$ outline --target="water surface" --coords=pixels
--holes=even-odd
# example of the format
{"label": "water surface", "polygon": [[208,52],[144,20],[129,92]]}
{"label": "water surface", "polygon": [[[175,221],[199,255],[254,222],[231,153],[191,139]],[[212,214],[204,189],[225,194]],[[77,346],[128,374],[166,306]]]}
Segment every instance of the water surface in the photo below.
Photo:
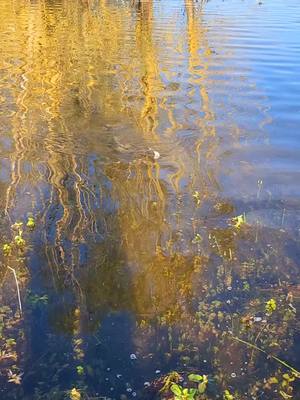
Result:
{"label": "water surface", "polygon": [[[207,2],[188,0],[110,1],[102,0],[50,1],[0,0],[0,183],[1,227],[3,243],[12,237],[11,224],[33,215],[36,221],[35,230],[26,233],[27,246],[23,268],[15,266],[19,275],[24,312],[19,320],[14,276],[7,272],[5,256],[1,260],[1,319],[6,322],[0,350],[15,351],[14,359],[0,358],[1,399],[65,399],[73,387],[92,398],[150,398],[158,394],[159,380],[174,369],[184,377],[191,372],[209,375],[207,399],[221,398],[227,388],[238,399],[283,399],[281,391],[298,399],[300,391],[297,381],[292,383],[293,392],[282,385],[283,374],[292,371],[279,362],[235,339],[239,338],[300,369],[299,347],[300,249],[300,148],[298,139],[300,124],[300,7],[297,1],[214,0]],[[276,299],[277,309],[268,316],[264,305],[272,298]],[[6,381],[12,373],[20,377],[19,384]],[[244,216],[242,225],[234,226],[238,215]],[[15,338],[16,345],[7,346],[6,338]],[[278,383],[270,383],[270,377],[276,377]]]}

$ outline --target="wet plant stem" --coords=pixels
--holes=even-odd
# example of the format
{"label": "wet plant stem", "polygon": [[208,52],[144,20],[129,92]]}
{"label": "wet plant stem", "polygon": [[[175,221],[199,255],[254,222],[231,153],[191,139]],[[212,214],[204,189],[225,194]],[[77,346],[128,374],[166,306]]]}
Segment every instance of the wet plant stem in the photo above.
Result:
{"label": "wet plant stem", "polygon": [[[260,336],[263,332],[267,326],[267,322],[266,324],[265,322],[262,328],[257,335],[254,341],[255,344],[255,346]],[[254,347],[252,350],[252,351],[250,359],[250,362],[252,362],[255,349]]]}
{"label": "wet plant stem", "polygon": [[296,377],[300,379],[300,372],[284,361],[277,357],[269,354],[264,350],[257,346],[251,343],[239,338],[235,336],[232,336],[233,339],[250,347],[265,354],[268,358],[271,358],[275,360],[290,370],[294,373]]}
{"label": "wet plant stem", "polygon": [[15,269],[9,266],[8,265],[8,270],[9,268],[12,272],[13,273],[16,284],[18,299],[19,306],[20,312],[21,317],[22,315],[22,306],[20,292],[19,285]]}

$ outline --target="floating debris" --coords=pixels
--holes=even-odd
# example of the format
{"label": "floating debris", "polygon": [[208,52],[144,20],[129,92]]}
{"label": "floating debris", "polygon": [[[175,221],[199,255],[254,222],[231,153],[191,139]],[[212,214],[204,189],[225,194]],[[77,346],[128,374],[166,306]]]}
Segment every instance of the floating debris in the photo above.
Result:
{"label": "floating debris", "polygon": [[157,151],[153,150],[154,155],[154,159],[156,160],[160,158],[160,153]]}

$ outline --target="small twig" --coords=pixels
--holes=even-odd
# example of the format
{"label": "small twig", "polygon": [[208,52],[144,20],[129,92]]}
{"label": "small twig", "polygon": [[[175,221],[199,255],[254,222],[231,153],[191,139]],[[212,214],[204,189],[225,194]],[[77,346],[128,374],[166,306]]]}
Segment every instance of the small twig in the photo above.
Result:
{"label": "small twig", "polygon": [[18,300],[19,304],[20,314],[22,317],[22,306],[20,293],[18,280],[17,277],[15,269],[9,266],[8,265],[8,269],[10,269],[13,273],[15,279],[17,290]]}

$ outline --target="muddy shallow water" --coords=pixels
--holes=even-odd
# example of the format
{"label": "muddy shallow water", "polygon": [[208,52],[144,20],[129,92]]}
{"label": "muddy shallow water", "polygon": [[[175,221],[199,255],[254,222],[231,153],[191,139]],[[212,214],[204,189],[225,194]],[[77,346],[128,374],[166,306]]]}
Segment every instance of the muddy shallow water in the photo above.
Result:
{"label": "muddy shallow water", "polygon": [[[26,244],[21,261],[13,260],[19,278],[23,313],[20,318],[14,277],[7,269],[7,257],[1,254],[0,363],[0,399],[70,399],[70,389],[77,388],[83,398],[152,398],[162,396],[158,392],[164,376],[175,370],[181,374],[186,386],[188,373],[208,374],[209,380],[205,399],[222,399],[226,389],[238,399],[265,399],[300,398],[299,378],[284,385],[284,375],[300,369],[300,263],[300,141],[300,7],[297,1],[212,0],[207,2],[190,0],[116,1],[99,0],[51,1],[0,0],[0,162],[1,246],[13,237],[12,224],[34,216],[35,228],[24,233]],[[277,309],[268,311],[266,303],[273,298]]]}

